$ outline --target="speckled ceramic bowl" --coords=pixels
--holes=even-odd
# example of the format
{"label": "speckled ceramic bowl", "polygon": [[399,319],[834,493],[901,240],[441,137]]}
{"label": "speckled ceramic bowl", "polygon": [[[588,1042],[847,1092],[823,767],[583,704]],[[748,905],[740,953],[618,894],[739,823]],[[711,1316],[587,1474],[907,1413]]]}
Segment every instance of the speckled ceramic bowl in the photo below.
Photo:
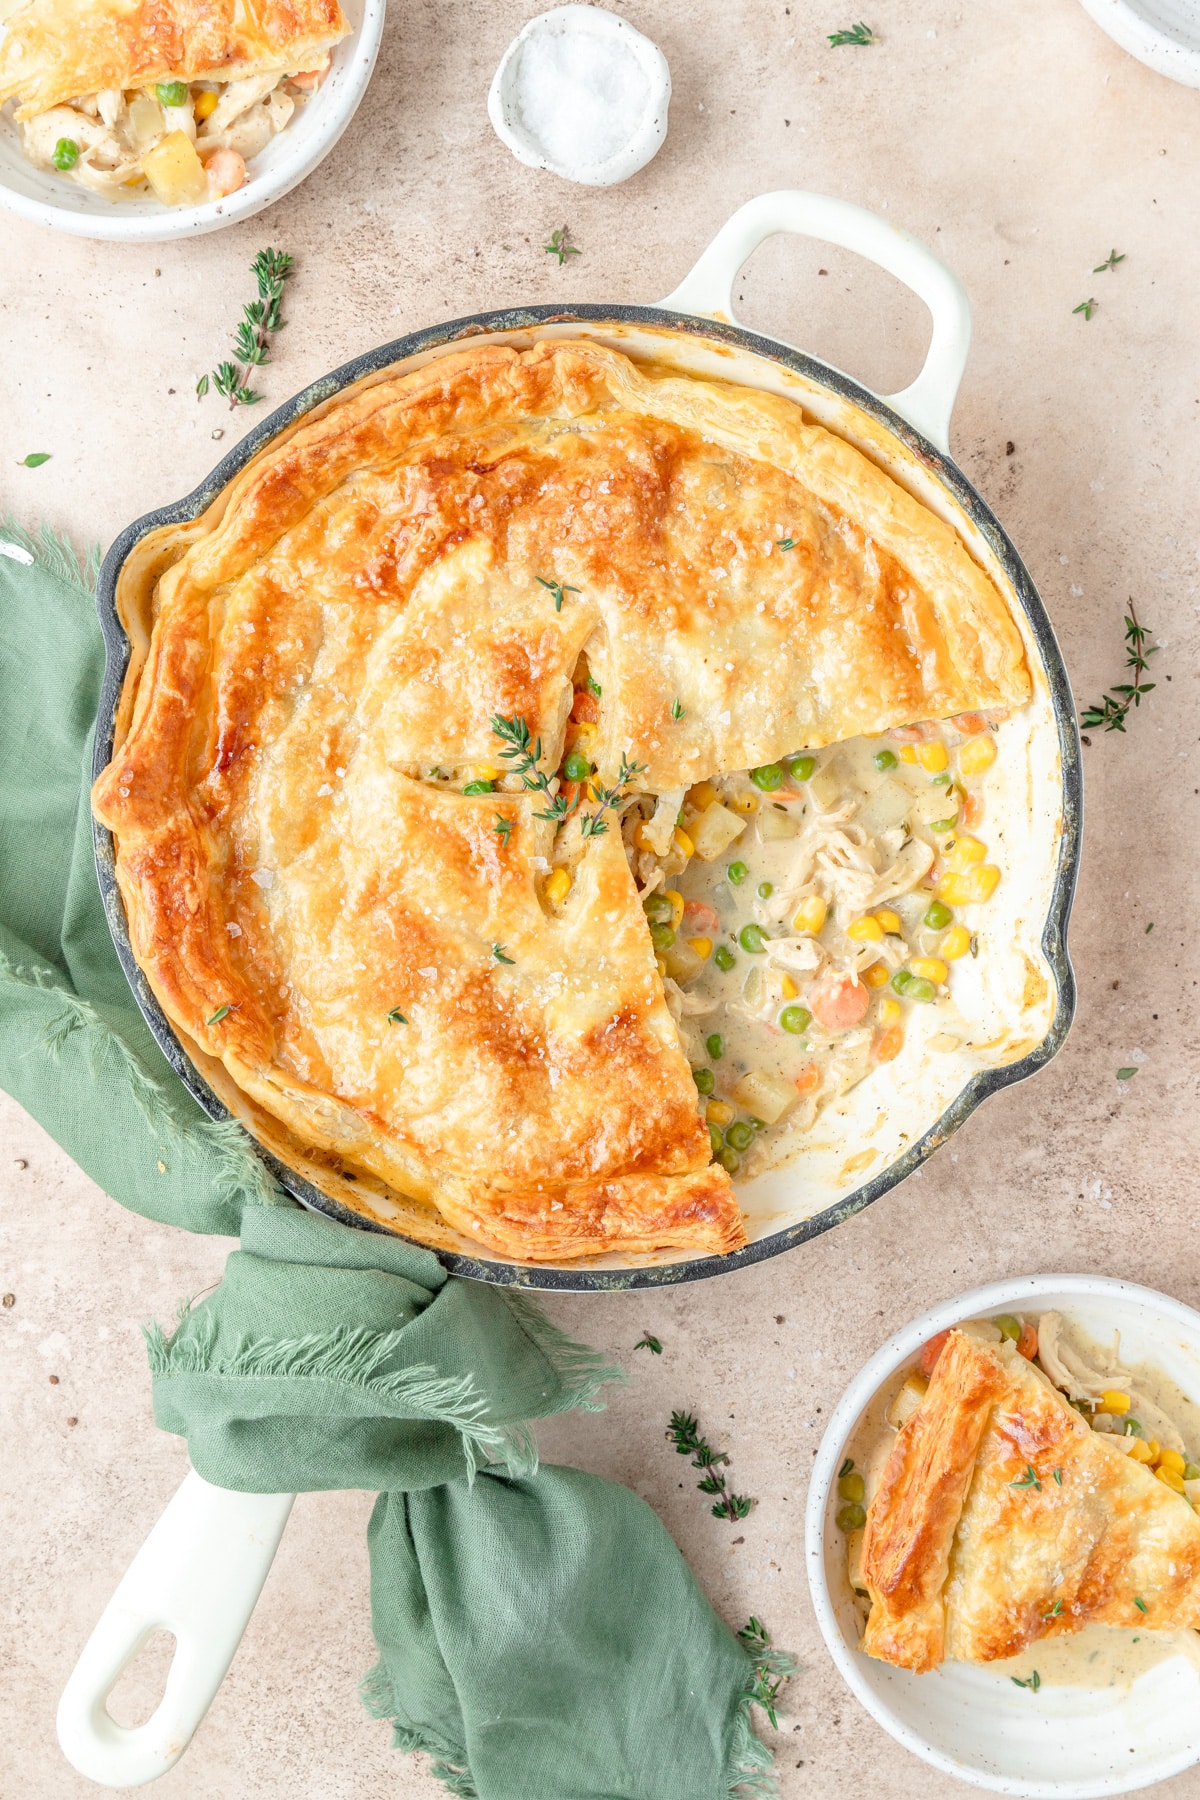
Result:
{"label": "speckled ceramic bowl", "polygon": [[251,163],[248,182],[231,196],[192,207],[168,207],[146,194],[116,203],[64,177],[36,168],[22,154],[19,131],[7,106],[0,114],[0,206],[32,222],[74,235],[112,242],[156,242],[190,238],[253,217],[301,183],[332,150],[359,106],[374,68],[385,16],[385,0],[342,0],[352,33],[334,48],[330,74],[283,132],[279,133]]}
{"label": "speckled ceramic bowl", "polygon": [[922,1345],[937,1333],[964,1321],[1005,1312],[1060,1311],[1101,1343],[1119,1329],[1123,1356],[1160,1367],[1190,1399],[1200,1401],[1200,1314],[1166,1295],[1126,1282],[1090,1275],[1045,1275],[1010,1278],[943,1301],[894,1334],[855,1377],[830,1418],[813,1470],[806,1511],[806,1559],[812,1601],[824,1640],[844,1680],[871,1716],[905,1747],[939,1769],[977,1787],[1026,1800],[1098,1800],[1148,1787],[1200,1762],[1200,1669],[1178,1655],[1141,1675],[1128,1690],[1043,1685],[1035,1696],[1015,1686],[1005,1671],[952,1662],[921,1676],[872,1659],[858,1651],[858,1622],[847,1573],[844,1536],[836,1528],[836,1477],[848,1445],[873,1398],[916,1360]]}
{"label": "speckled ceramic bowl", "polygon": [[1195,0],[1081,0],[1081,4],[1094,21],[1123,49],[1156,72],[1185,85],[1200,87],[1200,7]]}

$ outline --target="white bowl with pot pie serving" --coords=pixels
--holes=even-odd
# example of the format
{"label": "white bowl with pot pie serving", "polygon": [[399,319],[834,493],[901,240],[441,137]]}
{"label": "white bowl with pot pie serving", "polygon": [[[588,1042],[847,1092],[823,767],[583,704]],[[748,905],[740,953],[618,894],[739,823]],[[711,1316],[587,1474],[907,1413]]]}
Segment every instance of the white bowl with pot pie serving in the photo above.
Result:
{"label": "white bowl with pot pie serving", "polygon": [[264,0],[168,0],[165,5],[116,6],[113,0],[0,0],[0,206],[70,234],[112,241],[153,242],[195,235],[253,216],[302,181],[332,149],[358,107],[374,66],[385,12],[382,0],[306,0],[294,9],[271,8]]}
{"label": "white bowl with pot pie serving", "polygon": [[895,1334],[855,1377],[829,1421],[814,1467],[806,1514],[806,1555],[811,1595],[823,1637],[844,1679],[875,1720],[915,1754],[972,1785],[1032,1800],[1087,1800],[1147,1788],[1200,1760],[1200,1313],[1156,1291],[1099,1276],[1048,1275],[1007,1279],[944,1302]]}

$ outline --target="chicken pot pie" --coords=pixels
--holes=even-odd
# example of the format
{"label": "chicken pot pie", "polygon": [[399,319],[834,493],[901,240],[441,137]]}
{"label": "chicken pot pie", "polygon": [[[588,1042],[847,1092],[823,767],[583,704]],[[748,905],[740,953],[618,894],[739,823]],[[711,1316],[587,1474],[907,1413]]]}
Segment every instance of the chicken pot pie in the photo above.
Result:
{"label": "chicken pot pie", "polygon": [[888,1413],[898,1432],[881,1466],[877,1456],[868,1508],[865,1477],[848,1458],[841,1475],[842,1497],[855,1494],[838,1516],[851,1538],[852,1581],[869,1606],[861,1646],[867,1654],[920,1674],[948,1659],[988,1664],[1028,1654],[1014,1680],[1035,1690],[1047,1680],[1075,1675],[1070,1659],[1053,1655],[1078,1635],[1089,1664],[1110,1665],[1116,1660],[1096,1627],[1136,1632],[1146,1650],[1200,1624],[1200,1466],[1192,1462],[1176,1414],[1192,1408],[1181,1394],[1163,1396],[1166,1380],[1123,1370],[1115,1354],[1082,1356],[1056,1313],[1034,1323],[1005,1316],[939,1335],[925,1350],[923,1368],[909,1375]]}
{"label": "chicken pot pie", "polygon": [[0,105],[13,100],[25,154],[36,166],[59,173],[116,201],[151,192],[166,205],[192,205],[229,194],[246,182],[246,166],[287,124],[328,72],[331,50],[349,29],[337,0],[132,0],[24,0],[0,24]]}
{"label": "chicken pot pie", "polygon": [[[739,1167],[736,1126],[765,1135],[784,1110],[768,1081],[751,1082],[726,1140],[714,1075],[685,1054],[689,981],[727,958],[674,932],[687,904],[669,881],[696,865],[718,873],[758,800],[782,792],[803,811],[823,747],[900,727],[927,783],[951,754],[933,720],[954,718],[955,755],[993,740],[972,710],[1020,706],[1030,691],[1020,638],[999,594],[947,528],[861,455],[781,399],[643,366],[590,342],[554,341],[526,350],[485,343],[352,391],[260,453],[157,569],[151,638],[128,673],[117,746],[93,793],[96,816],[111,829],[133,951],[169,1018],[261,1109],[324,1159],[431,1207],[466,1237],[524,1262],[666,1248],[724,1253],[746,1241],[731,1176]],[[859,915],[831,907],[821,977],[858,1002],[858,967],[839,972],[831,939]],[[881,838],[878,855],[941,880],[931,861]]]}

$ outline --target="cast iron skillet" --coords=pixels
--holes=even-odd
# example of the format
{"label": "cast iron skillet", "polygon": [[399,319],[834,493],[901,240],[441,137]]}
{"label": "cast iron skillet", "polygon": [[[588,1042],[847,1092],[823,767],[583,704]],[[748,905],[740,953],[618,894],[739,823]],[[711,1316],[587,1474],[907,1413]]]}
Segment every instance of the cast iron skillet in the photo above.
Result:
{"label": "cast iron skillet", "polygon": [[[95,737],[94,772],[97,776],[112,758],[116,713],[131,648],[115,608],[118,576],[130,552],[150,531],[196,519],[265,444],[317,406],[366,376],[462,340],[543,327],[640,326],[734,349],[798,375],[827,394],[849,402],[881,428],[881,437],[906,448],[985,540],[1025,616],[1045,672],[1057,731],[1062,787],[1057,861],[1041,945],[1056,988],[1055,1012],[1043,1040],[1018,1062],[975,1072],[945,1111],[904,1153],[835,1204],[726,1256],[619,1268],[531,1266],[438,1249],[442,1264],[457,1275],[544,1290],[622,1290],[696,1280],[737,1269],[801,1244],[865,1208],[917,1169],[989,1095],[1040,1070],[1061,1047],[1073,1016],[1076,990],[1065,942],[1080,853],[1082,790],[1079,741],[1072,692],[1049,619],[1020,557],[999,522],[950,457],[947,446],[949,418],[970,339],[970,307],[957,280],[923,246],[864,210],[819,196],[791,192],[759,196],[730,219],[680,288],[659,306],[541,305],[477,314],[418,331],[359,356],[305,389],[256,426],[189,496],[138,519],[119,536],[103,562],[96,599],[107,652]],[[911,388],[885,402],[840,372],[782,343],[732,324],[732,282],[749,253],[767,236],[782,229],[842,244],[883,265],[920,294],[933,313],[934,335],[925,367]],[[96,823],[93,838],[99,884],[117,953],[147,1024],[184,1085],[210,1117],[226,1121],[231,1115],[186,1054],[132,955],[124,909],[115,880],[113,839]],[[283,1187],[305,1206],[364,1230],[388,1229],[348,1209],[255,1142],[254,1148]]]}

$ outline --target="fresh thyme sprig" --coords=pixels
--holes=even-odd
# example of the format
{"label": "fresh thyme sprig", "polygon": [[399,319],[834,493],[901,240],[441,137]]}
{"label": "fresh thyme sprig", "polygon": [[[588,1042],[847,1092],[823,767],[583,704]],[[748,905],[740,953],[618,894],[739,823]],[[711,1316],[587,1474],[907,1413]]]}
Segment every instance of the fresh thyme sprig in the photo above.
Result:
{"label": "fresh thyme sprig", "polygon": [[761,1706],[766,1713],[772,1728],[779,1729],[775,1703],[782,1687],[794,1671],[794,1663],[790,1656],[772,1648],[768,1631],[756,1616],[751,1616],[748,1622],[735,1634],[754,1662],[754,1685],[749,1694],[750,1700]]}
{"label": "fresh thyme sprig", "polygon": [[1101,704],[1087,707],[1080,717],[1084,729],[1102,727],[1107,731],[1124,731],[1126,719],[1131,707],[1139,707],[1142,696],[1153,690],[1156,684],[1144,682],[1142,678],[1149,666],[1149,658],[1157,652],[1158,646],[1147,646],[1148,629],[1140,624],[1132,598],[1125,616],[1126,667],[1133,672],[1133,683],[1116,684],[1110,692],[1104,695]]}
{"label": "fresh thyme sprig", "polygon": [[532,743],[526,719],[518,714],[510,718],[496,714],[492,720],[492,730],[508,747],[499,754],[512,765],[512,772],[520,776],[524,789],[542,794],[547,804],[545,810],[537,812],[534,816],[557,824],[562,822],[568,814],[570,803],[566,793],[552,794],[550,790],[550,777],[539,767],[542,751],[541,737]]}
{"label": "fresh thyme sprig", "polygon": [[1099,303],[1093,298],[1089,297],[1072,309],[1072,315],[1083,314],[1085,320],[1090,320]]}
{"label": "fresh thyme sprig", "polygon": [[698,1422],[694,1415],[673,1411],[667,1437],[673,1443],[678,1454],[691,1456],[692,1467],[703,1470],[703,1475],[697,1486],[701,1492],[717,1497],[711,1509],[714,1517],[735,1521],[746,1518],[754,1502],[750,1497],[731,1492],[723,1475],[718,1472],[721,1465],[728,1465],[729,1459],[725,1453],[714,1451],[709,1443],[699,1435]]}
{"label": "fresh thyme sprig", "polygon": [[568,257],[581,255],[581,250],[569,242],[569,228],[565,224],[552,232],[549,242],[543,246],[545,253],[556,256],[560,267],[564,264]]}
{"label": "fresh thyme sprig", "polygon": [[1118,254],[1114,248],[1110,252],[1108,256],[1101,264],[1094,267],[1092,272],[1096,273],[1110,271],[1114,271],[1118,264],[1126,259],[1125,253]]}
{"label": "fresh thyme sprig", "polygon": [[634,1346],[634,1350],[645,1349],[659,1357],[663,1352],[662,1342],[655,1336],[647,1332]]}
{"label": "fresh thyme sprig", "polygon": [[1041,1679],[1038,1670],[1033,1670],[1028,1680],[1015,1677],[1010,1677],[1014,1684],[1020,1687],[1026,1688],[1035,1693],[1040,1689]]}
{"label": "fresh thyme sprig", "polygon": [[878,41],[870,27],[861,22],[849,28],[838,30],[828,35],[831,47],[854,46],[865,47]]}
{"label": "fresh thyme sprig", "polygon": [[1042,1484],[1032,1464],[1027,1464],[1024,1476],[1009,1483],[1011,1487],[1021,1489],[1034,1489],[1038,1492],[1042,1492]]}
{"label": "fresh thyme sprig", "polygon": [[565,594],[582,592],[579,588],[539,576],[534,577],[538,584],[549,591],[553,599],[556,613],[561,612]]}
{"label": "fresh thyme sprig", "polygon": [[625,791],[633,780],[646,769],[647,765],[629,762],[623,752],[616,783],[608,788],[600,788],[596,796],[597,805],[595,812],[583,815],[580,820],[580,835],[585,838],[594,837],[604,834],[609,827],[603,816],[606,810],[615,809],[627,796]]}
{"label": "fresh thyme sprig", "polygon": [[500,838],[503,845],[507,848],[511,833],[514,828],[514,820],[504,815],[496,814],[493,828],[494,833]]}
{"label": "fresh thyme sprig", "polygon": [[[228,399],[230,408],[258,403],[264,396],[249,387],[249,370],[269,361],[269,339],[285,326],[281,311],[283,285],[293,272],[293,258],[288,254],[267,248],[257,254],[250,267],[258,286],[258,299],[246,305],[235,334],[235,360],[224,361],[212,372],[211,381],[217,392]],[[202,399],[208,391],[210,376],[205,373],[196,384],[197,397]]]}

